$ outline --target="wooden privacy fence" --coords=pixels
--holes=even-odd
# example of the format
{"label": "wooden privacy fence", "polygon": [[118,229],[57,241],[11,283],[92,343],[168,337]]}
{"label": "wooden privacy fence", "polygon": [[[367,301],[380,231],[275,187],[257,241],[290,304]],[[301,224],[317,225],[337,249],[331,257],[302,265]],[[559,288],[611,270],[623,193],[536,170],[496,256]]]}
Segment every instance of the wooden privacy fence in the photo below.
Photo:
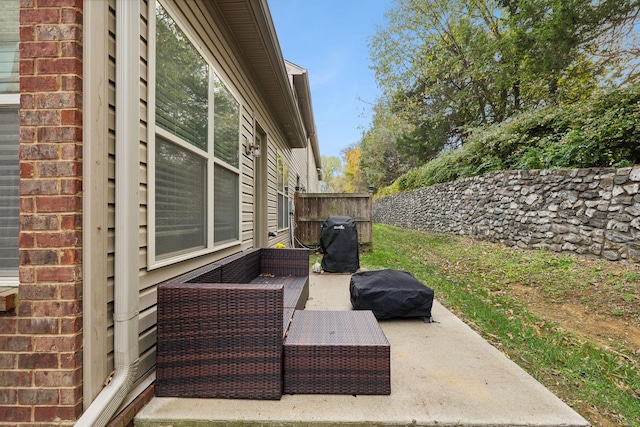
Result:
{"label": "wooden privacy fence", "polygon": [[294,217],[296,224],[294,232],[298,240],[306,246],[313,247],[319,246],[321,225],[331,216],[348,216],[355,220],[358,233],[360,249],[369,250],[373,244],[372,227],[373,223],[372,206],[372,194],[308,193],[295,192],[295,213]]}

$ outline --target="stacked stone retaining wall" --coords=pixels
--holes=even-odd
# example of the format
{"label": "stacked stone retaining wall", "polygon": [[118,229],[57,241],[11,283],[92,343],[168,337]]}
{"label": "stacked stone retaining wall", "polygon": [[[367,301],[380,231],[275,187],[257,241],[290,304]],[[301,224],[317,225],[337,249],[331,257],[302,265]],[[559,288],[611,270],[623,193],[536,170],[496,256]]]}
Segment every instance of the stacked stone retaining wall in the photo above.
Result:
{"label": "stacked stone retaining wall", "polygon": [[545,248],[560,252],[564,251],[605,258],[612,261],[625,260],[640,263],[640,165],[630,168],[618,168],[504,171],[433,186],[381,198],[374,203],[374,222],[390,224],[400,227],[456,234],[522,248],[536,249]]}

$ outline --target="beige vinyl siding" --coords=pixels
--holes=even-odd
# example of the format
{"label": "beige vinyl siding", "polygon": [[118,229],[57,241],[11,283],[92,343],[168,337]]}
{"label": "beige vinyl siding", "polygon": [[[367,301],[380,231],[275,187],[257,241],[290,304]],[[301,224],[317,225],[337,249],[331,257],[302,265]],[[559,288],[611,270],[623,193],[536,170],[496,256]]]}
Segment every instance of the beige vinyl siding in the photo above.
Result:
{"label": "beige vinyl siding", "polygon": [[[277,218],[277,159],[278,149],[274,143],[269,139],[268,152],[268,187],[269,189],[267,198],[268,204],[268,231],[277,232],[278,225]],[[269,238],[269,245],[274,245],[275,243],[283,241],[282,235],[279,235],[275,238]]]}
{"label": "beige vinyl siding", "polygon": [[[211,15],[207,5],[203,0],[183,1],[165,1],[185,31],[203,51],[216,70],[237,95],[241,105],[240,136],[240,208],[241,240],[239,244],[210,254],[152,270],[147,269],[149,179],[147,162],[149,157],[148,134],[147,126],[152,112],[148,110],[148,74],[153,68],[149,61],[148,40],[155,35],[149,33],[148,20],[155,17],[149,15],[149,3],[145,0],[139,0],[141,4],[140,30],[141,56],[139,65],[141,86],[139,148],[140,152],[139,183],[139,283],[139,346],[140,362],[135,386],[145,381],[153,372],[155,364],[157,286],[164,281],[201,266],[253,246],[254,178],[254,157],[245,154],[244,145],[253,140],[257,121],[267,135],[267,146],[262,155],[267,157],[268,210],[260,215],[267,215],[268,231],[277,231],[277,152],[281,154],[290,167],[289,196],[293,197],[296,175],[306,180],[305,157],[296,156],[285,143],[285,139],[246,69],[242,58],[227,41],[230,37],[217,23],[217,17]],[[108,132],[105,158],[100,159],[106,166],[102,193],[93,197],[89,215],[98,217],[98,212],[106,212],[106,232],[100,235],[104,242],[106,258],[101,260],[105,268],[89,268],[92,286],[103,287],[107,331],[96,331],[95,339],[102,343],[107,354],[91,354],[103,360],[98,363],[85,362],[87,368],[97,370],[91,373],[91,395],[95,396],[102,386],[101,381],[114,369],[113,352],[113,317],[115,266],[115,185],[129,185],[117,181],[115,174],[115,111],[116,107],[115,90],[115,51],[116,23],[115,0],[108,0],[108,25],[106,49],[108,86],[107,91],[108,108],[102,111]],[[280,232],[277,237],[267,241],[269,245],[288,242],[288,233]],[[153,9],[155,2],[149,0]]]}
{"label": "beige vinyl siding", "polygon": [[309,192],[319,192],[319,183],[320,181],[318,177],[318,169],[319,167],[313,154],[311,146],[309,149],[309,162],[308,166],[309,170]]}
{"label": "beige vinyl siding", "polygon": [[[296,175],[300,177],[300,186],[303,186],[308,189],[307,180],[307,171],[304,165],[305,160],[306,162],[307,148],[303,149],[294,149],[292,154],[293,156],[293,164],[299,165],[299,169],[293,177],[293,188],[295,191],[296,181]],[[293,192],[291,197],[293,198]]]}
{"label": "beige vinyl siding", "polygon": [[116,168],[115,163],[115,99],[116,71],[115,60],[116,52],[115,30],[116,26],[115,15],[115,0],[109,0],[109,6],[108,57],[108,106],[108,142],[107,197],[106,204],[108,214],[107,231],[107,275],[106,279],[107,291],[107,357],[106,371],[102,373],[104,377],[114,370],[113,353],[113,318],[114,284],[115,266],[114,262],[115,246],[115,193],[116,181],[115,172]]}
{"label": "beige vinyl siding", "polygon": [[254,164],[253,157],[245,154],[244,145],[254,140],[254,132],[253,125],[254,121],[251,113],[243,102],[241,112],[241,148],[241,201],[241,228],[243,245],[248,242],[252,243],[254,227],[253,222],[254,198]]}
{"label": "beige vinyl siding", "polygon": [[[115,189],[118,184],[115,174],[115,111],[116,107],[115,92],[115,34],[116,30],[115,17],[115,0],[109,0],[109,47],[108,51],[109,63],[109,107],[108,112],[109,142],[108,195],[107,199],[108,221],[107,294],[108,301],[107,360],[107,371],[105,375],[114,370],[113,310],[115,270]],[[147,45],[147,29],[146,25],[148,8],[146,1],[141,0],[141,48],[140,69],[141,73],[140,126],[140,158],[139,189],[140,197],[139,234],[140,250],[141,254],[146,254],[147,231],[146,227],[147,193],[147,176],[146,171],[147,149],[147,132],[146,128],[147,118]],[[152,372],[155,365],[155,326],[156,322],[155,289],[139,286],[139,349],[140,361],[135,386],[146,378]],[[142,275],[146,269],[146,256],[139,256],[139,267]]]}
{"label": "beige vinyl siding", "polygon": [[[309,156],[311,153],[311,149],[310,145],[306,148],[298,149],[294,149],[292,155],[292,161],[295,166],[296,164],[296,173],[300,180],[300,186],[303,186],[307,192],[312,192],[312,188],[308,178],[309,178],[309,171],[306,164],[308,157],[311,161],[313,156]],[[296,184],[296,175],[293,178],[293,183],[294,189]]]}
{"label": "beige vinyl siding", "polygon": [[[140,246],[139,253],[146,255],[139,257],[140,276],[146,272],[147,233],[147,184],[148,136],[147,125],[149,117],[147,107],[148,85],[148,29],[149,9],[146,1],[141,1],[141,18],[140,25],[141,33],[140,42],[141,59],[139,63],[140,67],[140,97],[140,153],[139,192],[140,196],[139,203],[139,234]],[[138,383],[152,372],[155,366],[156,354],[156,324],[157,320],[156,303],[156,288],[139,286],[139,348],[140,361],[136,381]]]}

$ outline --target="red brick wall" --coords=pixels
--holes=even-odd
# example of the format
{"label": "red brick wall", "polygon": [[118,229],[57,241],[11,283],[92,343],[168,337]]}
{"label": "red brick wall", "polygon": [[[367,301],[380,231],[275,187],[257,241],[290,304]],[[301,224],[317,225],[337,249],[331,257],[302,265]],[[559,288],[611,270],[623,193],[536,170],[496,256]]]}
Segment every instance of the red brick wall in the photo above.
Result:
{"label": "red brick wall", "polygon": [[82,412],[82,111],[82,0],[21,0],[20,27],[21,40],[20,82],[21,98],[20,121],[20,232],[18,305],[14,311],[0,315],[0,418],[2,425],[28,425],[49,426],[72,425]]}

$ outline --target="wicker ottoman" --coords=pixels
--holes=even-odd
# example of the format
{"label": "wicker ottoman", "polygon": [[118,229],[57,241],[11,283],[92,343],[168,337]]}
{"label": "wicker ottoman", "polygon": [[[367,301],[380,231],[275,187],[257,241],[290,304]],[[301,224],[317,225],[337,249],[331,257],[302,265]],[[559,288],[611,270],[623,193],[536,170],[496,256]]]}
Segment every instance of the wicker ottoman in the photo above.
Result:
{"label": "wicker ottoman", "polygon": [[284,394],[339,394],[386,395],[390,394],[390,346],[372,311],[296,311],[284,345]]}

